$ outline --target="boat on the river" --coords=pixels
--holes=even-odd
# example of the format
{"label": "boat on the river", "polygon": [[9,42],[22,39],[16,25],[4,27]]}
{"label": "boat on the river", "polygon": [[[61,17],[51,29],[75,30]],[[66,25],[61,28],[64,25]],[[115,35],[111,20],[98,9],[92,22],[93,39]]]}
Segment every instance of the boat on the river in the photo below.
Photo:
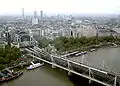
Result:
{"label": "boat on the river", "polygon": [[81,52],[74,55],[76,56],[78,56],[82,55],[87,54],[87,51],[83,51],[85,52]]}
{"label": "boat on the river", "polygon": [[0,83],[7,82],[16,78],[23,74],[23,71],[19,72],[21,71],[15,72],[14,72],[8,69],[6,69],[2,72],[0,72]]}
{"label": "boat on the river", "polygon": [[111,47],[116,48],[118,47],[118,45],[114,43],[113,42]]}
{"label": "boat on the river", "polygon": [[27,66],[27,70],[31,70],[39,67],[44,65],[44,63],[40,64],[42,63],[37,63],[35,65],[32,61],[31,63],[33,64],[28,67]]}
{"label": "boat on the river", "polygon": [[90,52],[96,51],[98,49],[93,48],[89,50],[91,51]]}

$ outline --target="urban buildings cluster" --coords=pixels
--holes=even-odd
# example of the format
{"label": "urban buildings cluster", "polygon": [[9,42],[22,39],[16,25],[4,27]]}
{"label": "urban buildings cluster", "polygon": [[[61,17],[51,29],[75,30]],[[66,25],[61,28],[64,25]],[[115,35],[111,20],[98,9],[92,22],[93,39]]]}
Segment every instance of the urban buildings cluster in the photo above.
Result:
{"label": "urban buildings cluster", "polygon": [[[0,36],[1,40],[3,40],[5,36],[6,31],[7,31],[10,33],[11,41],[18,42],[16,41],[17,36],[16,34],[21,31],[26,32],[31,36],[34,36],[41,39],[42,38],[50,39],[54,39],[54,38],[62,36],[69,37],[74,37],[89,36],[87,37],[93,36],[100,35],[98,36],[111,35],[119,35],[119,24],[120,22],[119,17],[97,17],[87,16],[89,17],[83,16],[79,16],[65,15],[61,15],[59,14],[55,16],[44,16],[44,15],[43,11],[40,11],[40,15],[37,14],[37,11],[34,11],[34,15],[33,16],[29,16],[25,15],[24,10],[23,8],[22,12],[22,16],[18,17],[12,16],[1,16],[0,19]],[[27,37],[26,35],[24,38]],[[6,29],[7,27],[7,30]]]}

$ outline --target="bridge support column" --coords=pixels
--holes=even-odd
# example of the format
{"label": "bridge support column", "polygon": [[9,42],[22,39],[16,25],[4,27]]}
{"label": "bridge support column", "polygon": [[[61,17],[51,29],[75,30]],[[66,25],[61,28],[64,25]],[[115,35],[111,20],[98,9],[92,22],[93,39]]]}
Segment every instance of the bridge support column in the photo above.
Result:
{"label": "bridge support column", "polygon": [[54,64],[53,66],[53,63],[55,63],[53,57],[54,56],[50,56],[52,62],[52,68],[56,68]]}
{"label": "bridge support column", "polygon": [[[91,77],[91,69],[89,67],[89,77]],[[89,83],[90,85],[92,81],[89,79]]]}
{"label": "bridge support column", "polygon": [[[35,53],[30,53],[34,56],[35,56]],[[32,61],[34,61],[35,58],[33,57]]]}
{"label": "bridge support column", "polygon": [[71,65],[69,61],[67,61],[69,72],[68,70],[68,75],[71,75],[70,69],[72,68],[70,68],[71,66]]}
{"label": "bridge support column", "polygon": [[17,34],[16,42],[18,43],[19,42],[19,38]]}
{"label": "bridge support column", "polygon": [[116,86],[117,82],[116,84],[117,80],[117,76],[115,76],[114,83],[114,85],[112,86]]}
{"label": "bridge support column", "polygon": [[[34,56],[32,60],[33,62],[34,58]],[[32,54],[35,56],[33,53]]]}

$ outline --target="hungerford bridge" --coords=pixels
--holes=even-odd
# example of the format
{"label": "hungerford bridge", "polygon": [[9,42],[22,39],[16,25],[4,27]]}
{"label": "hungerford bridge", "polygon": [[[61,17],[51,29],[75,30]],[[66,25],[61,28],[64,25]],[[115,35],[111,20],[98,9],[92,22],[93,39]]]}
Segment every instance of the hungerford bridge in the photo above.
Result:
{"label": "hungerford bridge", "polygon": [[96,84],[99,84],[94,86],[120,86],[120,79],[119,74],[116,73],[111,71],[99,69],[92,67],[89,65],[84,64],[82,63],[78,63],[71,60],[68,60],[67,57],[71,55],[74,56],[72,55],[76,54],[80,52],[75,52],[60,56],[60,55],[49,53],[44,49],[41,49],[36,46],[32,47],[34,48],[25,48],[23,49],[27,52],[26,56],[27,55],[34,58],[35,59],[37,59],[49,64],[52,65],[52,68],[56,68],[56,67],[64,70],[67,71],[68,75],[69,76],[73,74],[74,74],[83,78],[87,79],[87,83],[90,84],[98,83]]}

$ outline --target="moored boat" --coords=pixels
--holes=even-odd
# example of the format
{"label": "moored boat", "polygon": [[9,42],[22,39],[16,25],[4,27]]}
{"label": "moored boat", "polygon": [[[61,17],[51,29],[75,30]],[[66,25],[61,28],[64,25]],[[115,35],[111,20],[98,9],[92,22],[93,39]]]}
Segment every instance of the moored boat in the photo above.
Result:
{"label": "moored boat", "polygon": [[6,77],[6,81],[8,81],[18,77],[23,74],[23,72],[19,72],[15,74],[14,74],[11,76],[7,78]]}
{"label": "moored boat", "polygon": [[87,51],[83,51],[85,52],[81,52],[74,55],[76,56],[78,56],[82,55],[87,54]]}
{"label": "moored boat", "polygon": [[0,72],[0,77],[1,75],[0,79],[0,83],[6,82],[16,78],[23,74],[23,71],[19,72],[21,71],[17,72],[14,72],[7,69],[7,70],[2,71],[4,72]]}
{"label": "moored boat", "polygon": [[28,67],[27,66],[27,70],[31,70],[39,67],[44,65],[44,63],[40,64],[42,63],[37,63],[35,65],[32,61],[31,63],[33,64]]}
{"label": "moored boat", "polygon": [[89,50],[91,51],[89,52],[92,52],[98,50],[93,48]]}

